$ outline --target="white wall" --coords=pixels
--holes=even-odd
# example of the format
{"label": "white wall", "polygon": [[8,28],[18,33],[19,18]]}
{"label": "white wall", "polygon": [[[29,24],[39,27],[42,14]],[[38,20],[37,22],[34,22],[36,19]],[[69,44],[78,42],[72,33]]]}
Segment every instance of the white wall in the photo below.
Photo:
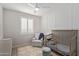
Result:
{"label": "white wall", "polygon": [[4,28],[4,37],[7,38],[9,37],[12,38],[13,44],[13,46],[21,45],[25,45],[26,43],[26,45],[31,44],[31,39],[32,41],[33,34],[21,34],[21,25],[20,21],[21,17],[29,17],[30,19],[30,17],[34,19],[34,32],[40,32],[40,26],[41,22],[40,24],[41,20],[40,22],[41,18],[40,17],[28,14],[16,11],[7,9],[3,9],[4,19],[3,23],[4,21],[4,26],[3,24]]}
{"label": "white wall", "polygon": [[46,13],[48,14],[43,14],[42,19],[42,24],[43,26],[42,27],[43,31],[48,32],[54,29],[57,30],[64,29],[64,30],[68,29],[70,29],[68,30],[73,29],[73,18],[72,20],[73,16],[72,11],[73,13],[72,6],[74,5],[70,4],[54,4],[50,10],[48,10],[50,11]]}
{"label": "white wall", "polygon": [[77,3],[78,4],[73,4],[73,27],[75,28],[76,27],[79,31],[79,4]]}
{"label": "white wall", "polygon": [[79,28],[79,4],[60,4],[56,3],[58,4],[53,4],[51,9],[46,13],[42,15],[42,23],[43,27],[42,25],[42,31],[46,32],[50,32],[52,30],[72,30],[70,29],[78,30]]}
{"label": "white wall", "polygon": [[3,10],[1,6],[0,7],[0,40],[3,36]]}

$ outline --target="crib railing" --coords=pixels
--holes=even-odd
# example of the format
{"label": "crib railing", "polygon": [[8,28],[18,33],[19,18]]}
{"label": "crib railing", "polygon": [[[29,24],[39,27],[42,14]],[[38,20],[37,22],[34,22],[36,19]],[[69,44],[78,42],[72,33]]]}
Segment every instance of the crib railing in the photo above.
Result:
{"label": "crib railing", "polygon": [[52,31],[53,35],[53,39],[55,43],[56,44],[60,44],[69,46],[70,51],[69,55],[76,55],[77,52],[76,51],[77,47],[76,49],[77,44],[76,46],[77,41],[76,43],[77,39],[77,30],[54,30]]}

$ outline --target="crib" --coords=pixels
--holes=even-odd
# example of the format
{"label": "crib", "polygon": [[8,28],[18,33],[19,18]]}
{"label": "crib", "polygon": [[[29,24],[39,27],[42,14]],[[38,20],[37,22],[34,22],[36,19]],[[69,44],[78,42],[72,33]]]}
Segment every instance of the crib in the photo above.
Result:
{"label": "crib", "polygon": [[52,49],[53,50],[63,55],[69,56],[73,56],[77,54],[77,49],[76,51],[77,47],[77,30],[52,30],[52,34],[54,34],[52,36],[54,43],[55,44],[51,45]]}
{"label": "crib", "polygon": [[4,39],[0,39],[0,56],[11,56],[12,50],[12,39],[10,38],[6,38]]}

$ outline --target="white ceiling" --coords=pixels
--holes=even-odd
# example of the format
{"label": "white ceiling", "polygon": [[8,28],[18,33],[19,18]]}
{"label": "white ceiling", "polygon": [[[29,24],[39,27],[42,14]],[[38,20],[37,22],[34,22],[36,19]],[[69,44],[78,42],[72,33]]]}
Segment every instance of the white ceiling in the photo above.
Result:
{"label": "white ceiling", "polygon": [[[15,10],[27,13],[34,15],[40,15],[41,17],[42,14],[49,13],[51,9],[52,10],[56,10],[56,7],[58,9],[63,6],[67,6],[67,7],[72,4],[70,3],[71,4],[65,3],[38,3],[41,8],[40,9],[36,14],[35,12],[35,8],[33,8],[29,5],[28,4],[36,5],[34,4],[36,3],[0,3],[0,5],[4,8]],[[46,8],[43,8],[44,7]]]}
{"label": "white ceiling", "polygon": [[[42,15],[40,14],[48,11],[48,8],[49,10],[52,6],[52,4],[50,3],[39,3],[40,8],[41,7],[39,11],[36,13],[38,14],[36,14],[34,10],[36,10],[27,4],[29,3],[0,3],[0,5],[4,8],[15,10],[28,13],[35,15]],[[30,3],[33,5],[34,5],[34,3]],[[43,8],[44,7],[46,8]]]}

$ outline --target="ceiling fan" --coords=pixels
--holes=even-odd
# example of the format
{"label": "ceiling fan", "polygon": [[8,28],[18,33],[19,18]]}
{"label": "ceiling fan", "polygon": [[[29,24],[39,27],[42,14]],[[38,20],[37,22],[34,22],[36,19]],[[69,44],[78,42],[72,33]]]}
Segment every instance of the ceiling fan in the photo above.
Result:
{"label": "ceiling fan", "polygon": [[28,3],[28,7],[29,5],[30,7],[35,9],[35,11],[37,11],[42,8],[44,9],[44,8],[48,9],[46,8],[50,8],[50,7],[43,5],[41,4],[43,3]]}

